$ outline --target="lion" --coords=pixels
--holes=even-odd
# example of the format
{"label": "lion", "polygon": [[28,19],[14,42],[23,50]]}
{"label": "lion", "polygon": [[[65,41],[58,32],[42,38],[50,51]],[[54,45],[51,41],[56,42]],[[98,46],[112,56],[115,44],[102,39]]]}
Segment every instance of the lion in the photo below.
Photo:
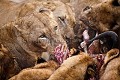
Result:
{"label": "lion", "polygon": [[[59,1],[54,1],[48,0],[50,1],[36,1],[31,3],[31,2],[26,4],[22,7],[21,8],[20,13],[19,11],[19,16],[17,17],[22,17],[28,15],[30,14],[28,13],[32,13],[31,12],[36,10],[36,6],[38,8],[39,6],[39,11],[43,11],[43,9],[47,9],[53,12],[54,17],[55,15],[56,20],[58,23],[60,30],[62,37],[63,35],[64,40],[68,41],[68,44],[73,42],[73,41],[75,37],[75,35],[73,29],[75,25],[76,21],[75,19],[75,15],[71,6],[67,4],[65,4]],[[72,41],[72,42],[69,41],[73,40]],[[72,46],[71,44],[70,46]]]}
{"label": "lion", "polygon": [[[98,4],[91,6],[89,6],[89,8],[83,11],[81,15],[81,19],[83,22],[84,23],[88,26],[97,31],[100,33],[107,31],[113,31],[117,33],[118,37],[120,37],[120,30],[119,32],[120,26],[119,28],[120,24],[120,18],[119,16],[120,12],[119,8],[120,10],[119,4],[119,0],[106,0]],[[120,49],[120,46],[119,47]]]}
{"label": "lion", "polygon": [[4,46],[5,45],[0,44],[0,80],[9,80],[7,79],[17,74],[21,69],[19,68],[18,64],[15,59]]}
{"label": "lion", "polygon": [[119,53],[120,55],[119,49],[111,49],[111,50],[107,52],[106,57],[105,55],[104,63],[101,68],[100,73],[100,80],[120,80],[120,61],[119,63],[120,58]]}
{"label": "lion", "polygon": [[[5,25],[7,22],[14,21],[15,19],[23,17],[34,11],[36,11],[37,13],[38,10],[35,9],[39,8],[39,11],[43,11],[42,9],[47,9],[53,12],[54,17],[55,15],[56,20],[59,25],[60,30],[61,32],[62,37],[63,35],[64,40],[66,40],[67,41],[69,46],[73,46],[74,43],[73,43],[75,40],[75,35],[73,29],[76,23],[75,16],[75,15],[72,8],[69,4],[65,4],[60,1],[56,1],[48,0],[49,1],[45,0],[47,1],[41,0],[31,0],[33,1],[29,0],[18,0],[18,4],[17,2],[16,4],[14,0],[11,1],[13,2],[11,2],[8,0],[4,1],[1,1],[1,4],[0,4],[2,8],[1,9],[1,15],[0,19],[1,17],[0,26],[1,26]],[[5,5],[11,5],[9,6],[3,6]],[[7,11],[9,12],[6,12]]]}
{"label": "lion", "polygon": [[34,67],[32,68],[28,68],[23,70],[18,74],[8,80],[34,80],[32,79],[39,80],[44,80],[42,79],[46,80],[48,79],[49,80],[69,80],[67,79],[72,80],[78,80],[78,79],[82,80],[86,80],[92,78],[94,75],[95,77],[95,74],[94,67],[93,67],[95,63],[93,59],[88,54],[81,52],[80,53],[80,54],[70,57],[63,62],[60,66],[58,65],[56,65],[56,63],[52,61],[49,61],[44,63],[38,64]]}
{"label": "lion", "polygon": [[[8,22],[13,21],[17,18],[26,16],[28,14],[34,10],[35,12],[36,7],[38,7],[42,10],[43,9],[48,9],[52,11],[54,15],[57,19],[56,19],[60,26],[60,29],[63,36],[66,35],[66,37],[71,38],[75,37],[74,36],[73,28],[75,25],[75,15],[73,11],[71,6],[67,4],[65,4],[60,1],[52,1],[50,0],[46,1],[38,0],[39,1],[35,0],[30,1],[32,0],[4,0],[6,1],[2,1],[0,2],[1,10],[1,22],[0,20],[1,25],[0,26],[2,26],[6,24]],[[19,3],[14,3],[17,2]]]}
{"label": "lion", "polygon": [[[83,38],[82,34],[86,28],[86,25],[81,24],[80,18],[81,16],[81,12],[87,9],[89,9],[89,5],[90,6],[97,4],[101,2],[101,0],[70,0],[70,3],[73,8],[73,10],[75,13],[76,24],[74,28],[73,27],[74,31],[74,32],[76,36],[79,41],[79,43],[77,44],[81,43],[82,41],[82,36]],[[95,31],[91,29],[89,30],[90,38],[94,38],[92,37],[95,36],[94,32],[95,34]],[[77,47],[78,46],[80,45],[77,45]]]}
{"label": "lion", "polygon": [[55,61],[50,61],[46,62],[43,63],[39,64],[38,64],[31,68],[24,69],[21,71],[20,72],[20,73],[16,75],[9,79],[10,80],[47,80],[52,74],[59,66]]}
{"label": "lion", "polygon": [[106,0],[100,3],[89,7],[89,9],[84,10],[81,15],[82,15],[83,19],[84,17],[86,18],[90,21],[91,25],[91,27],[99,31],[100,32],[102,32],[110,30],[114,30],[119,29],[119,24],[120,26],[119,19],[119,13],[120,15],[119,7],[120,9],[119,4],[119,0]]}
{"label": "lion", "polygon": [[74,8],[75,16],[76,19],[78,23],[79,21],[79,19],[82,11],[89,6],[93,6],[92,5],[100,3],[102,0],[70,0],[70,2],[72,6]]}
{"label": "lion", "polygon": [[48,80],[88,80],[93,77],[95,76],[95,72],[93,68],[93,67],[95,63],[93,59],[91,58],[93,57],[91,57],[87,54],[83,52],[80,52],[79,54],[68,58],[64,61],[56,71],[52,74]]}
{"label": "lion", "polygon": [[62,44],[67,46],[66,42],[65,41],[61,35],[59,30],[59,26],[54,17],[52,12],[49,10],[44,10],[41,12],[39,12],[39,8],[38,7],[38,12],[36,11],[35,13],[34,11],[28,15],[15,20],[15,21],[9,23],[5,25],[1,28],[0,29],[0,43],[4,45],[10,52],[15,58],[18,63],[18,64],[21,69],[33,66],[36,64],[36,60],[40,57],[42,52],[46,52],[46,51],[51,54],[53,53],[54,49],[58,44]]}

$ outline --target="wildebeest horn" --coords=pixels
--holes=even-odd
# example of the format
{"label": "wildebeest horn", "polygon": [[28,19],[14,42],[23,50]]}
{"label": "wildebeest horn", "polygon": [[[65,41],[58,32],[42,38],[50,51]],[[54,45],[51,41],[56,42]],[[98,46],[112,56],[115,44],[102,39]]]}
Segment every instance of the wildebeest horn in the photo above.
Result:
{"label": "wildebeest horn", "polygon": [[100,34],[96,37],[92,38],[94,39],[89,40],[88,44],[92,43],[94,40],[100,39],[100,40],[104,38],[108,39],[106,38],[110,37],[112,40],[112,44],[111,42],[112,46],[111,48],[118,48],[118,36],[115,32],[111,31],[107,31],[105,32],[104,32]]}

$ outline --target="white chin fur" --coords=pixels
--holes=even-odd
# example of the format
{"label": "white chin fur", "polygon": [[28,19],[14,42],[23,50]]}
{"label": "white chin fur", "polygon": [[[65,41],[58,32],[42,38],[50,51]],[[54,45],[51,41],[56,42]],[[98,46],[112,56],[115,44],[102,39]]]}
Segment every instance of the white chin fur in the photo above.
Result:
{"label": "white chin fur", "polygon": [[41,58],[45,59],[47,62],[50,58],[50,53],[46,52],[43,52],[41,56]]}

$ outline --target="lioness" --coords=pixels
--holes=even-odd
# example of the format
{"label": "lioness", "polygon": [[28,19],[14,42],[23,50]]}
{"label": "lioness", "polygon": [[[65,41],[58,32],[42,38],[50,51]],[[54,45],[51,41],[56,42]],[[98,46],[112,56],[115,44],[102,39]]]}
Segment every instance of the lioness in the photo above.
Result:
{"label": "lioness", "polygon": [[[19,13],[19,16],[17,17],[22,17],[28,15],[32,12],[39,8],[39,11],[43,11],[44,9],[52,11],[54,16],[55,16],[57,22],[58,22],[61,34],[66,41],[68,41],[68,45],[69,44],[73,42],[75,35],[73,29],[75,25],[76,20],[75,19],[75,15],[71,7],[67,4],[65,4],[59,1],[55,1],[49,0],[51,1],[37,1],[28,3],[21,7],[21,9]],[[71,40],[72,42],[70,42]]]}
{"label": "lioness", "polygon": [[61,34],[66,41],[67,41],[69,46],[73,46],[74,45],[70,43],[73,43],[73,39],[75,43],[76,43],[74,39],[75,35],[73,29],[73,28],[75,25],[75,15],[73,11],[71,6],[67,4],[65,4],[59,1],[54,1],[50,0],[46,1],[42,0],[16,0],[18,1],[14,0],[4,0],[6,1],[2,1],[0,2],[1,10],[0,19],[1,17],[0,26],[2,26],[11,21],[13,21],[17,18],[23,17],[27,15],[28,15],[34,11],[36,12],[38,11],[37,9],[39,8],[39,11],[43,11],[43,9],[46,10],[44,9],[52,11],[54,16],[55,16],[56,20],[59,25],[60,30]]}
{"label": "lioness", "polygon": [[[98,4],[96,4],[92,6],[90,6],[82,12],[81,20],[87,25],[92,28],[98,31],[99,33],[111,30],[117,33],[119,38],[120,36],[120,30],[119,32],[120,28],[120,16],[119,18],[120,10],[120,5],[119,0],[106,0]],[[118,43],[119,45],[120,45],[120,43]],[[120,37],[119,40],[120,42]],[[119,47],[120,50],[120,46]]]}
{"label": "lioness", "polygon": [[54,48],[59,44],[67,45],[66,44],[66,43],[62,37],[60,33],[58,24],[55,19],[52,12],[49,10],[44,10],[41,12],[39,12],[39,8],[37,8],[38,12],[36,11],[35,13],[34,11],[32,12],[28,15],[24,17],[17,19],[13,22],[11,22],[7,24],[1,28],[0,29],[0,43],[4,45],[10,52],[15,58],[17,61],[21,69],[35,65],[37,58],[37,57],[41,55],[41,53],[47,51],[49,53],[53,53]]}
{"label": "lioness", "polygon": [[100,80],[120,80],[120,61],[119,63],[120,57],[120,53],[118,49],[112,49],[108,52],[107,53],[105,57],[103,66],[101,67],[100,74]]}

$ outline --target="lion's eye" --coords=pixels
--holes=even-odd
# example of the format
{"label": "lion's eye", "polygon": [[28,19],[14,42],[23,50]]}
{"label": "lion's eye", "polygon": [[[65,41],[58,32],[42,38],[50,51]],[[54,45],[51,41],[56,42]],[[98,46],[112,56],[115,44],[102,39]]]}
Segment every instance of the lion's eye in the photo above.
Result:
{"label": "lion's eye", "polygon": [[48,37],[44,34],[42,34],[42,35],[38,37],[38,42],[43,42],[41,43],[45,42],[45,44],[48,40]]}
{"label": "lion's eye", "polygon": [[55,25],[54,30],[57,30],[58,26],[56,26]]}
{"label": "lion's eye", "polygon": [[59,20],[63,25],[65,28],[67,26],[67,22],[65,18],[66,17],[58,17]]}
{"label": "lion's eye", "polygon": [[65,18],[63,17],[58,17],[58,18],[60,22],[65,23]]}
{"label": "lion's eye", "polygon": [[93,7],[87,6],[82,10],[85,11],[91,9]]}
{"label": "lion's eye", "polygon": [[38,37],[40,38],[47,38],[45,34],[43,34]]}
{"label": "lion's eye", "polygon": [[39,10],[40,13],[42,13],[46,11],[48,10],[41,8]]}
{"label": "lion's eye", "polygon": [[60,17],[58,17],[59,19],[60,20],[64,22],[65,22],[64,18]]}

